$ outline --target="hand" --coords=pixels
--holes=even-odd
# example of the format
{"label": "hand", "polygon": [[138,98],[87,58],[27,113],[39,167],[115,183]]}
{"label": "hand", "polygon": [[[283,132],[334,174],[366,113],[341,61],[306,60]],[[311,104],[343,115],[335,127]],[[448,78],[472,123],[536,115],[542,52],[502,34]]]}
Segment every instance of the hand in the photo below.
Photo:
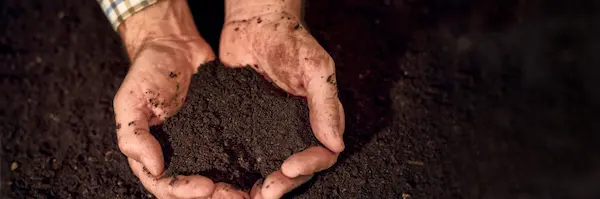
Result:
{"label": "hand", "polygon": [[114,108],[117,127],[118,144],[120,149],[127,157],[132,170],[146,188],[158,198],[196,198],[200,197],[225,198],[243,198],[249,195],[234,189],[223,183],[214,184],[212,180],[202,176],[179,176],[168,178],[162,178],[164,171],[164,162],[160,144],[149,132],[149,126],[161,123],[167,118],[175,114],[184,102],[189,86],[192,75],[196,72],[196,67],[203,63],[215,59],[215,55],[208,44],[204,41],[197,31],[185,0],[170,0],[157,3],[137,13],[120,25],[119,30],[125,44],[132,63],[128,73],[114,99]]}
{"label": "hand", "polygon": [[314,146],[293,155],[284,161],[280,170],[271,174],[262,182],[257,182],[251,193],[252,198],[277,198],[309,180],[315,172],[319,172],[332,166],[336,161],[339,153],[344,150],[342,135],[344,131],[344,115],[343,108],[338,98],[337,91],[334,62],[328,54],[309,33],[301,23],[300,12],[301,0],[227,0],[226,5],[226,20],[222,33],[219,53],[222,62],[226,65],[233,67],[250,66],[287,92],[295,95],[307,97],[310,111],[310,120],[312,129],[316,137],[326,147]]}

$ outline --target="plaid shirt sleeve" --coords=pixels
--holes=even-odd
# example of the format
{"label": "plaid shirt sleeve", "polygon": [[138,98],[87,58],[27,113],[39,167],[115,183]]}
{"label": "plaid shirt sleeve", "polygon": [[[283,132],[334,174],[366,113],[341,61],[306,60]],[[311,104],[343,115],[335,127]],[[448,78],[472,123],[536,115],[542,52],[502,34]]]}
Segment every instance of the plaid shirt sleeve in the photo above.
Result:
{"label": "plaid shirt sleeve", "polygon": [[142,10],[147,7],[159,1],[157,0],[97,0],[103,10],[104,13],[107,17],[115,30],[117,30],[118,26],[125,20],[137,12]]}

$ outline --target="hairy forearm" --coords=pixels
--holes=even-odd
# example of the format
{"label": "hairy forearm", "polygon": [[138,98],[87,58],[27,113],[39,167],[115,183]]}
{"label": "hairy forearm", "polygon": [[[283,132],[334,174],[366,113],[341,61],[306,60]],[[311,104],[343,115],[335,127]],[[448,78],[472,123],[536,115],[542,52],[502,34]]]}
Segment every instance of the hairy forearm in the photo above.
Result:
{"label": "hairy forearm", "polygon": [[186,0],[164,0],[150,6],[135,14],[123,22],[117,29],[120,34],[124,44],[131,59],[134,59],[143,44],[149,41],[165,39],[166,40],[189,40],[196,39],[200,37],[194,22],[188,5]]}
{"label": "hairy forearm", "polygon": [[300,20],[302,19],[302,10],[303,0],[226,0],[225,8],[226,21],[234,21],[247,20],[250,18],[273,13],[278,12],[286,12],[290,14]]}

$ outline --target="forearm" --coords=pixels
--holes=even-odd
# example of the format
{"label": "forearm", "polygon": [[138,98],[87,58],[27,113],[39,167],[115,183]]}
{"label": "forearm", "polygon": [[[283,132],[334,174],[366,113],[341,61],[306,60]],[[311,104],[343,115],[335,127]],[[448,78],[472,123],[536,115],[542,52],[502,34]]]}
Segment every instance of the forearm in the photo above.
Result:
{"label": "forearm", "polygon": [[285,12],[290,14],[295,17],[299,20],[302,20],[302,12],[303,0],[226,0],[225,9],[225,21],[236,21],[247,20],[251,18],[278,12]]}
{"label": "forearm", "polygon": [[[186,0],[162,0],[134,14],[118,26],[118,30],[129,55],[131,59],[135,58],[142,44],[150,41],[163,40],[178,40],[182,41],[198,39],[200,36],[195,25],[192,15]],[[194,47],[192,46],[182,46],[185,47]]]}

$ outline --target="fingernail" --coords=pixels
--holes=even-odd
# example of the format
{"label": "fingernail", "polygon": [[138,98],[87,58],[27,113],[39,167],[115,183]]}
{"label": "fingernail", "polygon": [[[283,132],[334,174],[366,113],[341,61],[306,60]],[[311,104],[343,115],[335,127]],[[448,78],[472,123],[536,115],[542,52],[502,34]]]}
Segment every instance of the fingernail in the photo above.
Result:
{"label": "fingernail", "polygon": [[257,188],[262,188],[262,183],[263,185],[264,178],[260,178],[259,181],[258,179],[254,186],[259,187]]}
{"label": "fingernail", "polygon": [[339,135],[338,140],[341,145],[341,149],[342,151],[345,150],[345,144],[341,135],[340,137]]}
{"label": "fingernail", "polygon": [[345,145],[343,139],[343,135],[341,135],[339,131],[335,131],[336,137],[341,144],[342,147],[345,148]]}

